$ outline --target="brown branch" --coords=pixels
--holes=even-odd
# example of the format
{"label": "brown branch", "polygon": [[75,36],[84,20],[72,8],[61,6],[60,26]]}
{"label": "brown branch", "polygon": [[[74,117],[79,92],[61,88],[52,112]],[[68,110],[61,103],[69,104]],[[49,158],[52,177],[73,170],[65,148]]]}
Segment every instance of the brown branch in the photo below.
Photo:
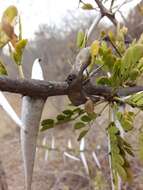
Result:
{"label": "brown branch", "polygon": [[112,8],[114,4],[115,0],[111,0],[110,9],[111,12],[112,10]]}
{"label": "brown branch", "polygon": [[133,87],[119,88],[117,94],[119,96],[128,96],[133,94],[136,93],[143,91],[143,86],[133,86]]}
{"label": "brown branch", "polygon": [[[13,93],[18,93],[18,94],[30,96],[35,97],[46,98],[50,96],[69,95],[69,91],[72,91],[71,86],[69,86],[67,82],[55,82],[47,81],[31,80],[27,80],[21,79],[17,80],[11,79],[7,77],[0,77],[0,89],[1,91],[5,91]],[[127,96],[138,92],[143,91],[143,86],[139,86],[122,88],[117,89],[114,93],[111,87],[103,86],[99,86],[93,85],[89,82],[88,82],[82,86],[82,89],[84,93],[88,96],[88,95],[92,95],[101,96],[108,100],[114,96]],[[74,88],[73,91],[74,93]]]}
{"label": "brown branch", "polygon": [[16,93],[29,96],[36,97],[41,97],[45,98],[51,96],[65,95],[68,94],[68,86],[66,82],[52,82],[48,81],[32,80],[19,79],[14,80],[7,77],[0,77],[0,89],[1,91],[5,91],[13,93]]}
{"label": "brown branch", "polygon": [[106,16],[115,26],[117,26],[117,22],[115,18],[115,14],[112,12],[110,12],[112,11],[105,8],[100,0],[95,0],[95,1],[99,8],[101,13],[102,17]]}

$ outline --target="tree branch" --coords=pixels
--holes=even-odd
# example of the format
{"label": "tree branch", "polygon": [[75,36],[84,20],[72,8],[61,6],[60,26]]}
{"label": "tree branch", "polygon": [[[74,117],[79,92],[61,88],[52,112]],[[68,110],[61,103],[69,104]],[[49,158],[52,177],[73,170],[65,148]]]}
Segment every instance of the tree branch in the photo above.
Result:
{"label": "tree branch", "polygon": [[[56,96],[65,95],[69,95],[69,94],[71,90],[71,85],[69,89],[69,86],[67,82],[56,82],[46,81],[34,80],[16,79],[16,80],[8,78],[9,77],[0,77],[0,89],[1,91],[5,91],[13,93],[17,93],[23,95],[31,96],[37,98],[37,97],[42,98],[46,98],[50,96]],[[103,86],[99,86],[93,85],[89,82],[85,83],[82,88],[84,93],[88,96],[92,95],[101,96],[105,98],[107,100],[112,100],[114,96],[127,96],[138,92],[143,91],[143,86],[130,87],[122,88],[122,87],[116,90],[116,92],[113,92],[113,90],[111,87]],[[73,91],[74,93],[74,88]]]}
{"label": "tree branch", "polygon": [[0,77],[0,89],[1,91],[5,91],[13,93],[17,93],[20,94],[34,97],[38,97],[45,98],[50,96],[67,95],[68,93],[68,84],[65,82],[54,82],[46,81],[34,80],[16,79],[16,80],[8,78],[9,77]]}
{"label": "tree branch", "polygon": [[115,26],[117,26],[117,22],[115,18],[115,14],[112,12],[110,12],[112,11],[105,8],[100,0],[95,0],[95,1],[99,8],[101,13],[102,17],[106,16]]}

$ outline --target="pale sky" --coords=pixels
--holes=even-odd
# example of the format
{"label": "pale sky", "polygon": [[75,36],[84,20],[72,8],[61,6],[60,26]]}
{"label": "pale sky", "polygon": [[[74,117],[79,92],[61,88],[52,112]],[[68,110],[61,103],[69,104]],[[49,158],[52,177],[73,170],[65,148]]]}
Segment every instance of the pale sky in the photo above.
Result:
{"label": "pale sky", "polygon": [[[33,38],[34,36],[35,30],[36,32],[40,24],[55,24],[60,25],[60,23],[69,10],[71,11],[75,11],[79,12],[78,5],[78,0],[0,0],[0,17],[2,13],[2,12],[7,6],[12,5],[16,5],[21,15],[23,28],[23,34],[25,38]],[[129,5],[129,4],[124,7],[123,11],[125,14],[129,11],[128,10],[133,8],[133,6],[137,4],[140,0],[133,0],[133,3]],[[95,4],[94,0],[86,0],[83,2],[90,2],[94,4],[95,6]],[[123,2],[123,0],[119,0],[116,2]],[[81,11],[82,14],[84,14],[84,11]]]}

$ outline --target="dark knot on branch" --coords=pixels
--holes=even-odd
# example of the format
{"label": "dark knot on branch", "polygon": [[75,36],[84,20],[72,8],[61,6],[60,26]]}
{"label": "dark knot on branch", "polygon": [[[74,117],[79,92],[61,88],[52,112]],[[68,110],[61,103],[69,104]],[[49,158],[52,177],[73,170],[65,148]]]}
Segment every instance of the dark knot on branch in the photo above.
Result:
{"label": "dark knot on branch", "polygon": [[69,86],[68,87],[68,97],[72,103],[73,105],[77,106],[83,104],[87,101],[87,98],[85,93],[83,89],[82,79],[78,77],[80,76],[75,74],[71,74],[67,77],[66,82],[67,82]]}

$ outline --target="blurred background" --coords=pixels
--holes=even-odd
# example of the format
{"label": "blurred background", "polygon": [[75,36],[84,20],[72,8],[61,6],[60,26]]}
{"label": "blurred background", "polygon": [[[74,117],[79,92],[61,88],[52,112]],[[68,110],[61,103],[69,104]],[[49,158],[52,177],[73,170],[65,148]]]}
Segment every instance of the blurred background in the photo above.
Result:
{"label": "blurred background", "polygon": [[[16,5],[20,12],[22,20],[23,32],[23,37],[28,39],[28,45],[24,53],[23,62],[24,72],[27,78],[30,78],[33,61],[39,56],[42,60],[42,66],[45,80],[60,81],[64,81],[71,69],[71,65],[73,64],[77,53],[76,40],[77,33],[80,29],[87,30],[99,12],[85,11],[78,8],[78,0],[44,0],[40,1],[32,0],[0,0],[0,9],[1,14],[8,5]],[[72,127],[72,122],[68,125],[62,125],[54,129],[39,134],[36,162],[34,174],[33,185],[33,190],[51,190],[59,190],[59,183],[62,190],[84,189],[88,189],[101,190],[110,189],[110,182],[107,151],[107,141],[105,128],[107,127],[107,110],[105,110],[102,119],[101,117],[95,122],[86,138],[86,150],[85,154],[87,159],[90,172],[88,177],[81,162],[63,156],[63,152],[67,150],[67,143],[70,138],[75,152],[72,154],[78,156],[79,146],[79,142],[77,142],[77,135]],[[19,139],[19,132],[11,119],[10,119],[0,107],[0,159],[3,163],[7,178],[8,185],[10,190],[24,190],[24,178]],[[133,0],[122,6],[117,15],[117,19],[128,28],[131,36],[137,39],[143,31],[143,16],[139,10],[138,3],[143,6],[143,1]],[[62,111],[69,103],[67,97],[53,97],[48,99],[43,112],[42,119],[53,117]],[[143,190],[143,170],[137,154],[134,159],[130,158],[135,177],[132,183],[132,188],[127,188],[134,190]],[[14,78],[18,78],[18,73],[8,54],[7,49],[4,49],[1,55],[6,65],[9,77]],[[20,117],[21,105],[21,96],[14,94],[4,93],[13,107]],[[134,130],[130,132],[128,138],[133,143],[136,150],[138,129],[142,124],[142,114],[140,113],[137,117]],[[92,35],[91,40],[97,39],[101,31],[114,29],[111,23],[104,18]],[[46,149],[42,148],[41,144],[45,143],[50,148],[53,135],[55,138],[55,146],[59,151],[49,151],[47,156]],[[93,149],[95,151],[102,167],[99,169],[92,156]],[[117,0],[117,5],[121,5],[123,1]],[[96,107],[97,111],[102,107]],[[77,174],[79,179],[77,182]]]}

